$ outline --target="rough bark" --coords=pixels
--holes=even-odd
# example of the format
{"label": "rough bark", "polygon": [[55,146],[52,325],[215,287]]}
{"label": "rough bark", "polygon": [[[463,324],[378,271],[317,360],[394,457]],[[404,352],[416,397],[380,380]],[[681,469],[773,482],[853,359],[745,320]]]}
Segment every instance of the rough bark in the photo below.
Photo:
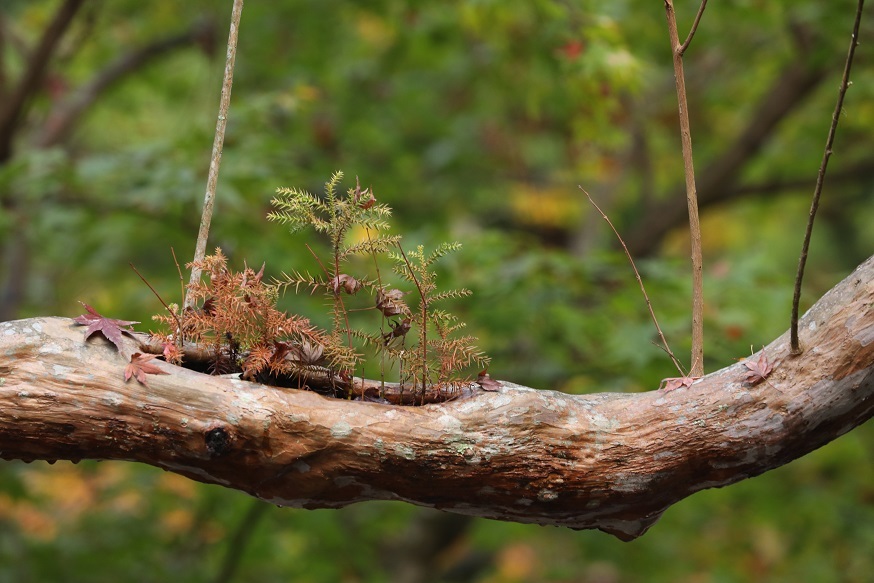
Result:
{"label": "rough bark", "polygon": [[[170,374],[150,377],[148,386],[122,381],[123,359],[102,337],[83,343],[83,330],[67,318],[37,318],[0,324],[0,458],[42,460],[91,458],[140,461],[199,480],[238,489],[274,504],[307,508],[336,508],[363,501],[380,499],[399,500],[459,513],[504,520],[603,530],[627,541],[643,534],[671,504],[699,490],[731,484],[787,463],[840,436],[874,415],[874,256],[823,297],[802,319],[803,355],[791,357],[787,333],[764,349],[775,370],[763,383],[745,383],[745,366],[740,362],[708,375],[688,388],[632,394],[607,393],[575,396],[503,383],[502,389],[440,404],[406,407],[326,398],[310,392],[274,388],[204,375],[159,362]],[[137,341],[129,338],[127,351],[137,350]]]}

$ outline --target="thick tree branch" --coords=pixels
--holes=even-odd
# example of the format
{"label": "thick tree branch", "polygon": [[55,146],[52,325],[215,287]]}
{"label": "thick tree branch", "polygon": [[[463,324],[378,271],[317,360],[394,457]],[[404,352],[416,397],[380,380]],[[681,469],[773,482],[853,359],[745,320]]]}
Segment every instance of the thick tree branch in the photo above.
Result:
{"label": "thick tree branch", "polygon": [[[83,330],[65,318],[42,318],[0,323],[0,458],[42,460],[89,458],[140,461],[199,480],[238,489],[275,504],[307,508],[336,508],[367,500],[400,500],[458,513],[504,520],[602,530],[627,540],[642,535],[670,505],[700,490],[728,485],[787,463],[846,433],[874,414],[874,256],[824,296],[802,319],[803,340],[809,349],[800,357],[791,357],[787,333],[764,349],[775,371],[756,387],[744,382],[746,367],[739,362],[704,377],[689,388],[633,394],[568,395],[505,383],[500,392],[482,393],[441,404],[407,407],[326,398],[310,392],[275,388],[213,377],[160,363],[171,374],[149,377],[149,386],[122,382],[123,359],[102,338],[83,343]],[[138,349],[137,341],[129,339],[128,351]]]}

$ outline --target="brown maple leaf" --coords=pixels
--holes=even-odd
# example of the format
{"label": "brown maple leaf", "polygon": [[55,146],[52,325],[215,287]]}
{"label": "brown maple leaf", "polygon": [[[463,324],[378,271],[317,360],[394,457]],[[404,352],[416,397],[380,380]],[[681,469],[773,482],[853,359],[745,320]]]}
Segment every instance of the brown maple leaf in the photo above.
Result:
{"label": "brown maple leaf", "polygon": [[380,311],[387,317],[405,314],[409,312],[407,305],[403,302],[404,292],[398,289],[389,289],[385,290],[379,289],[377,295],[376,308]]}
{"label": "brown maple leaf", "polygon": [[122,341],[121,334],[126,333],[130,334],[132,331],[129,327],[134,324],[140,323],[136,321],[129,321],[107,318],[103,316],[86,303],[80,302],[84,306],[88,313],[78,316],[74,320],[77,324],[89,326],[85,334],[86,341],[94,332],[100,332],[105,338],[113,343],[120,353],[122,349],[121,344]]}
{"label": "brown maple leaf", "polygon": [[360,282],[353,277],[347,274],[340,274],[332,280],[331,285],[335,295],[339,295],[341,289],[345,290],[347,294],[354,295],[359,291],[362,286],[361,282]]}
{"label": "brown maple leaf", "polygon": [[748,370],[745,373],[745,381],[754,386],[765,380],[771,373],[773,369],[773,365],[768,360],[763,348],[760,356],[758,360],[754,362],[746,359],[743,363]]}
{"label": "brown maple leaf", "polygon": [[396,338],[404,338],[411,328],[411,318],[408,317],[396,323],[389,321],[390,331],[382,335],[384,341],[384,345],[387,346]]}
{"label": "brown maple leaf", "polygon": [[663,378],[658,389],[664,389],[666,392],[678,389],[682,387],[689,388],[697,380],[701,378],[700,376],[690,377],[692,376],[683,376],[681,377]]}
{"label": "brown maple leaf", "polygon": [[490,378],[490,376],[487,371],[488,370],[484,370],[479,373],[476,381],[484,391],[495,392],[499,390],[502,386],[499,381]]}
{"label": "brown maple leaf", "polygon": [[133,375],[140,384],[147,385],[146,374],[169,374],[169,373],[148,362],[158,356],[153,354],[144,354],[137,352],[131,355],[130,363],[125,368],[124,376],[126,383]]}

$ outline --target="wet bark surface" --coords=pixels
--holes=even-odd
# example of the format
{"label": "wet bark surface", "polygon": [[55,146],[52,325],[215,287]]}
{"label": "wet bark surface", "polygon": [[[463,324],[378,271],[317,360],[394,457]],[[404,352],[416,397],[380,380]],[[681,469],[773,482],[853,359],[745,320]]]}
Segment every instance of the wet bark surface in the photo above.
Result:
{"label": "wet bark surface", "polygon": [[[774,370],[761,382],[749,383],[745,363],[734,363],[683,388],[632,394],[600,393],[580,396],[534,389],[503,381],[497,393],[478,390],[449,402],[414,407],[328,398],[309,392],[205,375],[158,361],[150,361],[171,374],[148,376],[148,386],[122,379],[126,358],[100,336],[83,342],[83,329],[66,318],[37,318],[0,323],[0,458],[28,460],[112,459],[144,462],[204,482],[235,488],[274,504],[306,508],[336,508],[367,500],[398,500],[472,516],[583,529],[597,528],[628,541],[644,533],[670,505],[702,489],[729,485],[794,460],[858,426],[874,414],[874,257],[825,295],[801,320],[803,355],[790,356],[788,332],[763,349]],[[125,338],[126,357],[140,349],[137,339]]]}

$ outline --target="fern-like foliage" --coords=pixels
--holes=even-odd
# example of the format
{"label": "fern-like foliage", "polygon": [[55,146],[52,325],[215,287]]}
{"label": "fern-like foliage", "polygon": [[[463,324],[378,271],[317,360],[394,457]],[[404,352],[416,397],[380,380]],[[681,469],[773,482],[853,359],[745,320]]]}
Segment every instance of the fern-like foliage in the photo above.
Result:
{"label": "fern-like foliage", "polygon": [[[437,273],[432,270],[432,265],[441,258],[459,249],[462,244],[455,242],[441,244],[427,256],[422,245],[406,253],[399,244],[398,251],[388,254],[394,262],[393,269],[399,276],[415,285],[419,298],[418,305],[412,316],[412,321],[418,332],[418,341],[412,349],[398,351],[397,356],[405,364],[404,369],[413,386],[420,387],[422,397],[429,384],[435,383],[439,386],[451,389],[461,380],[455,376],[457,371],[472,364],[484,368],[488,368],[489,358],[475,347],[476,338],[469,336],[451,337],[452,333],[465,325],[447,311],[433,309],[431,305],[442,300],[469,296],[472,292],[465,288],[437,291]],[[433,330],[437,336],[429,338],[429,329]]]}
{"label": "fern-like foliage", "polygon": [[[332,300],[332,344],[339,346],[345,332],[349,358],[346,363],[352,370],[360,357],[353,348],[353,332],[342,294],[355,295],[363,288],[372,289],[375,283],[363,277],[356,278],[347,273],[347,262],[353,255],[360,254],[378,255],[399,241],[400,237],[380,234],[389,228],[388,219],[391,215],[391,210],[388,206],[378,203],[370,188],[363,189],[356,179],[356,187],[347,190],[345,196],[337,193],[344,174],[338,170],[325,185],[323,197],[318,197],[306,191],[294,188],[278,188],[276,197],[272,201],[275,211],[268,214],[268,219],[288,225],[293,233],[309,226],[327,236],[331,249],[331,262],[327,265],[313,252],[323,271],[322,277],[299,273],[283,274],[284,279],[279,282],[280,286],[298,289],[303,286],[316,290],[321,289]],[[352,228],[358,228],[367,232],[367,240],[349,243],[347,235]]]}
{"label": "fern-like foliage", "polygon": [[[467,367],[488,368],[488,359],[476,346],[474,337],[458,333],[465,325],[446,310],[433,308],[435,303],[471,295],[467,289],[438,290],[435,262],[460,248],[460,243],[444,243],[427,255],[422,245],[406,253],[400,245],[401,236],[388,234],[391,208],[377,202],[370,188],[362,189],[360,183],[340,194],[343,172],[335,172],[319,197],[296,188],[278,188],[269,219],[289,226],[293,232],[308,227],[326,236],[332,254],[325,262],[307,245],[322,270],[315,274],[291,269],[272,283],[264,282],[264,266],[257,272],[246,265],[242,271],[233,271],[221,250],[187,267],[199,267],[205,278],[187,287],[195,307],[184,310],[175,305],[154,319],[174,330],[173,334],[156,334],[163,343],[165,359],[179,364],[183,355],[191,354],[183,340],[209,352],[209,371],[216,374],[242,371],[244,379],[265,382],[283,381],[284,386],[327,388],[335,394],[353,395],[353,375],[366,354],[379,357],[383,382],[387,369],[396,366],[401,386],[417,391],[416,396],[444,398],[471,378],[463,375]],[[328,332],[314,328],[307,318],[277,310],[278,295],[289,288],[323,293],[331,300],[332,328]],[[352,328],[347,304],[363,290],[371,295],[371,304],[356,304],[353,310],[379,314],[379,327]],[[384,281],[379,259],[390,258],[396,278]],[[363,256],[367,261],[352,261],[353,256]],[[411,308],[408,297],[419,298]],[[408,285],[395,286],[397,278]]]}
{"label": "fern-like foliage", "polygon": [[154,320],[175,328],[182,324],[181,334],[177,331],[174,337],[166,336],[161,338],[169,348],[164,352],[179,355],[179,351],[173,349],[182,337],[210,349],[212,356],[210,371],[215,374],[242,372],[245,379],[259,379],[269,372],[275,375],[300,375],[305,368],[316,363],[302,357],[306,347],[321,346],[319,354],[323,361],[343,357],[324,353],[328,343],[325,333],[314,328],[306,318],[279,311],[276,307],[278,288],[263,281],[264,266],[257,272],[246,266],[240,273],[228,269],[227,259],[219,248],[214,254],[187,266],[200,268],[208,279],[189,285],[188,289],[197,307],[181,312],[177,306],[171,306],[172,313],[153,316]]}

